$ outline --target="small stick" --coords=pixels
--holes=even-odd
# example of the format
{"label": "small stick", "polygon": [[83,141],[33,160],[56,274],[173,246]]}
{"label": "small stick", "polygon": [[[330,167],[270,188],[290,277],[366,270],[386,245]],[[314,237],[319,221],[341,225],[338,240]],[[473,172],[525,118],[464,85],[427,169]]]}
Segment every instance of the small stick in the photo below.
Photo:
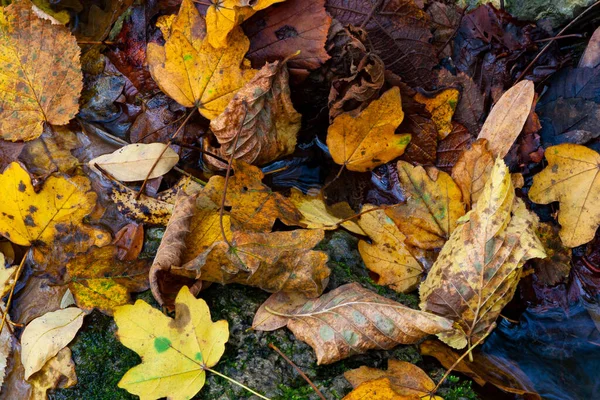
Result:
{"label": "small stick", "polygon": [[1,333],[6,322],[9,310],[17,283],[20,276],[23,268],[25,264],[25,261],[30,251],[29,249],[21,261],[19,265],[15,274],[14,279],[6,305],[5,310],[2,311],[2,321],[0,325],[0,331]]}
{"label": "small stick", "polygon": [[570,38],[581,38],[586,37],[582,34],[566,34],[568,35],[557,36],[550,38],[541,39],[534,41],[537,43],[544,42],[561,39]]}
{"label": "small stick", "polygon": [[321,399],[326,400],[326,399],[316,386],[300,368],[279,349],[272,343],[269,343],[269,347],[275,351],[287,362],[297,371],[300,375],[312,388]]}
{"label": "small stick", "polygon": [[156,160],[149,171],[137,195],[136,196],[136,200],[140,200],[139,199],[144,191],[150,176],[162,157],[171,144],[174,139],[178,136],[181,131],[183,131],[183,128],[197,109],[195,106],[177,130],[172,136],[166,144],[165,147]]}
{"label": "small stick", "polygon": [[241,120],[240,126],[236,134],[232,152],[229,159],[227,167],[223,191],[220,207],[219,214],[219,220],[221,232],[223,239],[228,245],[231,249],[233,246],[227,238],[225,232],[223,223],[223,219],[226,197],[228,182],[230,177],[232,164],[237,148],[239,137],[243,128],[248,111],[248,107],[247,102],[243,99],[242,103],[244,107],[244,114]]}
{"label": "small stick", "polygon": [[228,162],[229,161],[213,153],[200,148],[195,146],[175,142],[174,144],[181,147],[204,154],[213,158],[225,164],[227,164]]}
{"label": "small stick", "polygon": [[102,175],[106,177],[108,179],[122,188],[126,190],[131,192],[135,192],[134,190],[123,184],[119,181],[107,171],[96,163],[94,163],[94,167],[100,171]]}
{"label": "small stick", "polygon": [[338,179],[345,168],[346,164],[342,164],[338,172],[335,177],[321,188],[321,192],[324,193],[325,189],[327,188],[334,182]]}
{"label": "small stick", "polygon": [[515,83],[519,82],[550,46],[556,39],[558,37],[559,37],[577,21],[592,9],[600,4],[600,0],[594,3],[587,8],[578,16],[560,31],[555,37],[551,39],[548,43],[527,66],[522,72],[516,80]]}
{"label": "small stick", "polygon": [[113,45],[117,43],[118,42],[110,41],[92,41],[82,40],[78,40],[77,43],[80,44],[96,44]]}

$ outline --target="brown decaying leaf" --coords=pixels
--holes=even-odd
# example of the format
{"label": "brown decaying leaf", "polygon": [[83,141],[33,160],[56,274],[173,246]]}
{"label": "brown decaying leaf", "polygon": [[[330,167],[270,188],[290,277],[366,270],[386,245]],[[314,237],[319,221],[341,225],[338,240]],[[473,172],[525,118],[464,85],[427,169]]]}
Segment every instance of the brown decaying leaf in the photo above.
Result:
{"label": "brown decaying leaf", "polygon": [[237,283],[258,287],[272,293],[283,291],[300,293],[308,297],[317,297],[322,293],[328,282],[330,271],[326,265],[328,258],[326,252],[310,250],[324,238],[324,230],[294,230],[292,231],[261,233],[234,232],[231,239],[231,246],[224,241],[217,241],[204,252],[191,261],[183,265],[176,272],[207,281],[224,284]]}
{"label": "brown decaying leaf", "polygon": [[443,139],[449,135],[453,130],[452,119],[454,113],[459,99],[459,91],[455,87],[441,90],[434,94],[429,94],[425,95],[417,92],[414,97],[414,100],[424,105],[426,109],[431,115],[431,119],[434,123],[438,133],[439,139]]}
{"label": "brown decaying leaf", "polygon": [[452,169],[465,149],[472,143],[473,138],[466,128],[460,124],[453,122],[453,130],[446,138],[440,141],[435,152],[437,153],[436,166],[443,171],[450,173]]}
{"label": "brown decaying leaf", "polygon": [[[231,206],[231,230],[240,230],[260,232],[270,232],[276,219],[287,225],[298,225],[302,216],[290,201],[279,193],[274,192],[261,182],[264,176],[261,170],[242,161],[234,160],[233,165],[234,175],[229,179],[225,206]],[[225,185],[225,177],[213,175],[205,187],[204,192],[215,204],[220,204]]]}
{"label": "brown decaying leaf", "polygon": [[300,50],[300,54],[290,59],[288,66],[294,81],[301,81],[308,75],[309,71],[317,68],[330,58],[324,48],[331,22],[331,18],[324,9],[325,0],[287,0],[280,4],[276,4],[256,14],[243,24],[243,28],[250,40],[250,48],[246,56],[255,68],[261,67],[267,62],[272,62],[286,58]]}
{"label": "brown decaying leaf", "polygon": [[465,214],[465,206],[462,200],[462,195],[459,188],[448,174],[433,167],[424,168],[420,166],[415,167],[404,161],[398,161],[398,175],[402,190],[407,199],[405,204],[400,204],[386,209],[386,213],[398,226],[401,232],[408,237],[405,243],[424,249],[434,249],[443,246],[456,226],[458,219]]}
{"label": "brown decaying leaf", "polygon": [[532,108],[535,95],[535,89],[532,81],[525,80],[516,84],[512,88],[505,92],[492,109],[485,122],[478,137],[487,139],[490,152],[496,157],[504,157],[509,151],[519,134],[520,134]]}
{"label": "brown decaying leaf", "polygon": [[328,0],[326,7],[329,13],[336,19],[345,24],[365,27],[375,50],[384,62],[387,68],[401,77],[404,82],[414,87],[431,87],[433,67],[438,63],[433,46],[430,43],[431,35],[428,15],[416,5],[413,0],[387,0],[382,3],[377,0],[362,1]]}
{"label": "brown decaying leaf", "polygon": [[[238,91],[221,114],[210,122],[211,129],[220,145],[217,149],[207,145],[207,150],[220,156],[228,160],[233,152],[235,159],[256,165],[262,165],[292,153],[296,147],[297,134],[300,129],[301,115],[295,110],[291,100],[288,80],[289,76],[286,62],[275,61],[262,67],[252,79]],[[205,160],[208,164],[220,169],[225,169],[227,165],[211,156],[205,156]],[[233,148],[236,142],[238,147]]]}
{"label": "brown decaying leaf", "polygon": [[150,287],[155,298],[160,305],[165,305],[173,307],[176,296],[182,286],[186,285],[190,285],[190,290],[195,296],[199,291],[202,286],[193,284],[196,279],[192,279],[174,275],[171,271],[172,268],[180,266],[186,248],[185,243],[185,238],[189,231],[191,222],[196,204],[197,195],[193,195],[189,196],[182,192],[178,192],[177,198],[175,206],[149,272]]}
{"label": "brown decaying leaf", "polygon": [[423,269],[419,263],[411,253],[409,247],[405,244],[406,236],[398,228],[394,222],[388,217],[383,209],[366,212],[376,207],[369,205],[365,205],[361,212],[365,212],[358,221],[359,226],[364,230],[370,239],[371,243],[361,240],[358,244],[358,249],[367,268],[378,275],[376,283],[380,285],[387,285],[399,292],[408,292],[414,289],[420,281]]}
{"label": "brown decaying leaf", "polygon": [[537,234],[547,254],[547,258],[543,259],[536,259],[532,262],[535,269],[535,275],[539,283],[548,286],[553,286],[561,282],[565,282],[569,275],[571,268],[572,253],[571,249],[563,245],[559,236],[559,229],[555,226],[548,223],[542,223],[538,225]]}
{"label": "brown decaying leaf", "polygon": [[82,145],[76,135],[68,127],[58,126],[51,129],[45,129],[41,136],[36,139],[26,143],[19,157],[33,176],[44,178],[54,172],[58,172],[68,174],[73,173],[79,164],[79,160],[72,155],[71,151]]}
{"label": "brown decaying leaf", "polygon": [[71,351],[67,346],[57,353],[55,357],[46,362],[42,369],[29,378],[28,381],[31,385],[33,391],[29,400],[42,400],[47,399],[47,391],[59,388],[68,388],[77,384],[77,378],[75,368],[75,364],[71,357]]}
{"label": "brown decaying leaf", "polygon": [[66,125],[75,115],[79,109],[78,101],[83,84],[79,56],[80,50],[75,39],[65,26],[53,25],[50,21],[41,19],[33,12],[31,2],[24,0],[14,2],[0,11],[0,54],[2,54],[2,79],[0,83],[0,135],[3,139],[14,141],[35,139],[41,135],[44,122],[56,125]]}
{"label": "brown decaying leaf", "polygon": [[372,50],[365,30],[349,25],[345,27],[339,27],[340,31],[333,34],[339,37],[330,38],[334,46],[338,40],[345,40],[340,43],[340,48],[335,48],[331,50],[340,53],[335,56],[350,61],[342,76],[335,78],[332,82],[328,100],[330,121],[342,113],[351,111],[358,112],[366,107],[377,95],[385,81],[385,67],[382,60]]}
{"label": "brown decaying leaf", "polygon": [[122,261],[131,261],[137,259],[142,249],[144,240],[144,228],[142,224],[129,223],[116,233],[113,243],[117,250],[117,258]]}
{"label": "brown decaying leaf", "polygon": [[461,154],[452,171],[452,177],[459,187],[462,193],[463,200],[469,209],[475,204],[482,193],[485,185],[491,173],[494,162],[494,158],[492,154],[488,149],[488,143],[486,139],[478,139],[470,148]]}
{"label": "brown decaying leaf", "polygon": [[454,35],[462,17],[462,13],[460,7],[454,3],[446,4],[440,1],[433,1],[427,6],[426,11],[430,18],[433,29],[433,43],[440,57],[448,57],[452,56],[453,50],[453,42],[450,38]]}
{"label": "brown decaying leaf", "polygon": [[[481,386],[487,382],[509,393],[528,396],[524,398],[534,400],[541,400],[534,387],[525,373],[513,363],[507,364],[500,362],[495,362],[495,360],[475,350],[473,363],[463,359],[455,366],[455,370],[468,376]],[[424,355],[434,357],[446,368],[450,368],[462,354],[453,350],[449,347],[436,340],[426,340],[420,346],[421,354]]]}
{"label": "brown decaying leaf", "polygon": [[[430,334],[452,331],[452,322],[448,319],[412,309],[367,290],[355,282],[341,286],[317,299],[307,301],[297,297],[293,303],[285,293],[276,293],[261,305],[255,316],[253,326],[257,330],[272,330],[286,325],[298,339],[306,342],[315,350],[318,364],[330,364],[355,354],[360,354],[372,349],[390,349],[400,344],[411,344]],[[274,314],[280,317],[275,323],[268,318],[268,314]]]}
{"label": "brown decaying leaf", "polygon": [[515,196],[509,171],[500,157],[494,165],[491,175],[475,207],[463,218],[446,243],[424,282],[420,286],[420,306],[422,310],[429,311],[455,320],[460,328],[451,335],[438,335],[441,339],[452,347],[460,349],[475,343],[487,335],[490,328],[506,304],[512,299],[522,272],[522,267],[526,260],[533,258],[545,258],[545,252],[535,233],[538,218],[526,209],[525,204]]}
{"label": "brown decaying leaf", "polygon": [[[355,388],[366,382],[386,378],[388,379],[394,392],[399,395],[409,398],[422,398],[432,392],[436,385],[429,376],[420,368],[409,362],[389,359],[387,370],[383,370],[364,366],[344,372],[344,377]],[[425,397],[431,400],[443,400],[440,396],[433,396],[429,397]]]}

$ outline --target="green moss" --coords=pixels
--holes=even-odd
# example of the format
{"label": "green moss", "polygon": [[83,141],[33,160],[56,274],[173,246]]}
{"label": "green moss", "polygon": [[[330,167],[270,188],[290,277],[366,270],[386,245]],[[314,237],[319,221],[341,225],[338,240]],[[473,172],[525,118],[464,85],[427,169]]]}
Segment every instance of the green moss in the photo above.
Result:
{"label": "green moss", "polygon": [[124,347],[115,336],[116,327],[112,318],[98,312],[94,312],[86,318],[84,327],[80,330],[71,346],[79,383],[72,388],[57,390],[48,397],[53,400],[126,400],[138,398],[119,388],[117,384],[126,371],[141,361],[139,357],[132,351]]}
{"label": "green moss", "polygon": [[479,400],[478,396],[472,388],[472,381],[460,378],[451,374],[447,379],[445,383],[449,387],[443,388],[439,391],[439,395],[443,397],[446,400]]}

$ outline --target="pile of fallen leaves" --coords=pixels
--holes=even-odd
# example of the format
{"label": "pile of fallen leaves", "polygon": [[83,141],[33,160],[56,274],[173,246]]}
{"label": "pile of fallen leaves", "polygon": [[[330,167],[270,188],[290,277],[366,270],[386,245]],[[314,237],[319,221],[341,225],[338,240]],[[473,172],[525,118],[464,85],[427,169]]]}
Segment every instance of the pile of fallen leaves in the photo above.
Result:
{"label": "pile of fallen leaves", "polygon": [[[218,363],[230,334],[227,320],[213,322],[201,290],[211,285],[243,284],[273,293],[257,311],[251,328],[260,332],[286,328],[313,348],[319,364],[328,364],[373,350],[421,342],[421,352],[483,384],[489,382],[508,392],[536,396],[535,389],[517,378],[517,368],[489,374],[489,361],[477,352],[526,277],[534,276],[535,287],[552,287],[568,281],[572,249],[593,241],[600,223],[599,82],[600,59],[596,34],[577,66],[570,66],[573,50],[560,48],[543,26],[519,21],[488,4],[468,11],[445,1],[387,0],[333,0],[107,1],[104,9],[93,2],[16,0],[0,9],[0,278],[2,321],[0,349],[0,397],[10,399],[46,399],[48,390],[76,385],[77,379],[69,345],[93,309],[114,317],[119,341],[143,359],[123,376],[118,386],[143,398],[191,399],[204,385],[207,371],[218,374]],[[364,367],[343,374],[355,389],[345,399],[397,399],[434,398],[439,386],[419,366],[390,359],[387,371]],[[331,274],[326,251],[315,249],[330,231],[343,228],[359,238],[358,251],[375,282],[402,293],[418,291],[420,309],[410,308],[352,282],[326,291]],[[165,229],[158,249],[150,249],[144,235],[156,226]],[[149,289],[161,310],[131,296]],[[539,205],[559,202],[552,210]],[[244,386],[260,399],[268,397]]]}

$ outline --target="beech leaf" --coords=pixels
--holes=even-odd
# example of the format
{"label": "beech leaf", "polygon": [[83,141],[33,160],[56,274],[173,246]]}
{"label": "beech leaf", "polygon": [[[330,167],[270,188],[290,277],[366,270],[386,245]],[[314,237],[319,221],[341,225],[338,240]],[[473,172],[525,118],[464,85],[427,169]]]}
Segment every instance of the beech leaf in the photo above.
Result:
{"label": "beech leaf", "polygon": [[479,134],[478,138],[483,138],[488,140],[490,150],[494,157],[504,157],[508,152],[522,130],[529,115],[532,107],[535,95],[534,85],[532,81],[525,80],[516,84],[512,88],[505,92],[492,109],[485,122]]}
{"label": "beech leaf", "polygon": [[490,177],[476,205],[460,222],[443,248],[427,277],[420,287],[420,309],[455,320],[461,329],[449,335],[443,333],[438,336],[446,343],[455,348],[460,349],[473,344],[487,335],[489,328],[494,322],[504,307],[512,298],[522,274],[522,267],[526,260],[533,258],[545,258],[545,252],[535,233],[538,218],[526,209],[524,203],[515,197],[510,174],[502,159],[497,158]]}
{"label": "beech leaf", "polygon": [[96,164],[115,178],[120,181],[126,182],[139,181],[160,177],[168,172],[176,165],[179,160],[179,156],[173,149],[162,143],[152,143],[150,144],[133,144],[127,145],[119,149],[112,153],[99,156],[89,161],[89,166],[93,169],[100,173],[95,167]]}
{"label": "beech leaf", "polygon": [[548,163],[547,167],[535,176],[529,192],[529,198],[536,203],[545,204],[558,201],[560,205],[560,210],[558,214],[558,221],[561,226],[560,235],[563,244],[568,247],[575,247],[589,242],[593,239],[600,222],[600,155],[595,151],[584,146],[573,144],[562,144],[547,148],[545,154]]}
{"label": "beech leaf", "polygon": [[[295,110],[290,97],[287,66],[285,61],[281,62],[268,63],[242,88],[236,94],[225,109],[223,113],[211,121],[210,127],[221,146],[217,148],[207,147],[208,151],[219,155],[228,160],[233,152],[235,159],[256,165],[262,165],[292,153],[296,147],[297,134],[300,129],[301,115]],[[225,169],[227,165],[207,155],[204,159],[210,164],[218,168]],[[233,148],[237,136],[237,148]]]}
{"label": "beech leaf", "polygon": [[395,135],[395,131],[402,121],[404,117],[398,86],[387,91],[378,99],[370,103],[368,107],[355,116],[347,113],[337,116],[328,128],[327,143],[333,159],[337,164],[345,165],[348,170],[364,172],[386,163],[402,155],[410,140],[410,134]]}
{"label": "beech leaf", "polygon": [[81,68],[79,59],[80,51],[75,38],[64,25],[53,25],[50,21],[39,18],[32,9],[31,3],[26,0],[18,0],[0,10],[0,53],[1,57],[0,78],[0,135],[2,139],[14,141],[35,139],[42,134],[44,122],[55,125],[66,125],[79,110],[79,97],[83,86]]}
{"label": "beech leaf", "polygon": [[309,344],[316,352],[318,365],[329,364],[356,354],[361,354],[370,349],[390,349],[400,344],[413,344],[428,335],[452,331],[452,322],[445,318],[410,308],[365,289],[356,283],[341,286],[317,299],[302,301],[298,299],[299,304],[290,303],[285,293],[275,293],[258,310],[252,327],[257,330],[266,330],[278,326],[272,323],[259,325],[258,321],[270,321],[264,315],[273,314],[285,319],[287,326],[297,338]]}
{"label": "beech leaf", "polygon": [[21,356],[21,361],[25,369],[25,379],[27,380],[31,375],[40,370],[43,366],[72,340],[82,325],[85,314],[83,310],[75,307],[70,307],[47,313],[31,321],[25,328],[21,337],[21,343],[22,347]]}
{"label": "beech leaf", "polygon": [[224,320],[212,322],[209,309],[204,300],[194,298],[187,287],[182,287],[177,296],[175,304],[175,319],[170,318],[140,299],[135,304],[118,307],[114,316],[117,327],[117,336],[121,343],[138,354],[142,359],[142,363],[129,370],[122,378],[118,386],[143,399],[151,400],[166,397],[179,400],[192,398],[204,385],[206,377],[205,367],[209,368],[215,365],[223,355],[229,335],[228,323]]}

